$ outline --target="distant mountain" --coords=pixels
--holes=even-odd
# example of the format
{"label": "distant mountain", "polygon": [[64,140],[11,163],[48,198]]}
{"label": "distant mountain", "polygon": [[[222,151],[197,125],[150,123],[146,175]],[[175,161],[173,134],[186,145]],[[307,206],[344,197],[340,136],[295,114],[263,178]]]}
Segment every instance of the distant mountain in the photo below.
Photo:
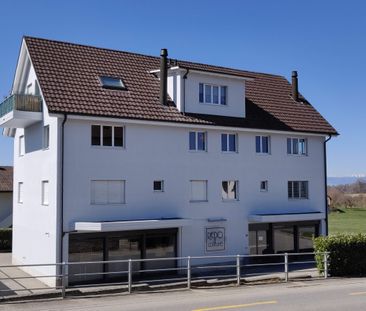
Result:
{"label": "distant mountain", "polygon": [[344,177],[328,177],[327,179],[327,183],[329,186],[333,186],[345,184],[351,184],[355,182],[360,179],[361,180],[365,182],[366,182],[366,177],[361,177],[363,178],[351,176],[348,177],[346,176]]}

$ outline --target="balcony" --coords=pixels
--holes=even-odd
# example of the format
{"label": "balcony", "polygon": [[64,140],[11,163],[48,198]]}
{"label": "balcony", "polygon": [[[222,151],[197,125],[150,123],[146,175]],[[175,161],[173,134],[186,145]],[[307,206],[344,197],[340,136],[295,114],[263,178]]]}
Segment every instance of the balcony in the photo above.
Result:
{"label": "balcony", "polygon": [[40,96],[19,94],[15,94],[6,98],[4,101],[0,103],[0,127],[7,128],[24,128],[34,123],[38,122],[42,120],[42,100]]}

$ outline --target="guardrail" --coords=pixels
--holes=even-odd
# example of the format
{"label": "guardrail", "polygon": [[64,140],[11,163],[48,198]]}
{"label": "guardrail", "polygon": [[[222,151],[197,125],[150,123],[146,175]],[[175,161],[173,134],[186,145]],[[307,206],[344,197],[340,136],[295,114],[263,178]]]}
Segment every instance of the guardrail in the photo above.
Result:
{"label": "guardrail", "polygon": [[[310,265],[315,266],[315,260],[290,260],[293,258],[306,256],[314,259],[314,255],[323,255],[324,271],[322,271],[324,278],[328,277],[328,253],[312,253],[292,253],[260,255],[197,256],[143,259],[136,259],[104,261],[70,262],[43,264],[7,265],[0,266],[0,272],[6,277],[0,277],[0,282],[9,281],[20,283],[18,280],[56,278],[58,285],[51,287],[45,287],[10,289],[0,289],[0,294],[4,297],[3,292],[9,292],[26,291],[30,292],[49,289],[59,290],[64,299],[66,295],[66,289],[89,287],[98,287],[114,285],[120,285],[125,287],[128,293],[132,293],[134,287],[144,283],[167,285],[173,282],[183,285],[188,289],[192,288],[193,282],[202,280],[215,279],[227,281],[240,286],[245,277],[275,274],[282,274],[284,282],[288,282],[290,272],[296,272],[299,265]],[[58,273],[47,275],[31,275],[14,277],[4,272],[5,268],[20,268],[24,270],[38,267],[55,267]],[[82,277],[86,278],[91,276],[108,277],[110,279],[97,283],[68,285],[72,278]],[[103,268],[103,272],[86,272],[89,265],[100,265],[105,268],[112,264],[120,264],[125,265],[126,269],[114,271],[107,271]],[[167,261],[175,262],[174,267],[167,267],[152,269],[139,268],[134,270],[134,264],[141,266],[156,262],[161,264]],[[77,266],[84,268],[84,272],[70,272]],[[114,281],[112,276],[118,276]],[[269,258],[274,261],[267,262]],[[158,277],[154,278],[158,272]]]}
{"label": "guardrail", "polygon": [[41,112],[42,110],[42,100],[40,96],[27,94],[13,94],[3,100],[0,104],[0,117],[1,117],[10,112],[14,110],[33,112]]}

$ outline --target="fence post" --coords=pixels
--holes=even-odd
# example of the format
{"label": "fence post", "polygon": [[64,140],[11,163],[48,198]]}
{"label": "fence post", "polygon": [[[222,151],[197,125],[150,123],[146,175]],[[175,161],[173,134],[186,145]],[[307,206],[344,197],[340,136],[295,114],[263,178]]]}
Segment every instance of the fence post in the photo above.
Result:
{"label": "fence post", "polygon": [[328,277],[328,255],[325,251],[324,256],[324,278],[327,279]]}
{"label": "fence post", "polygon": [[288,253],[285,253],[284,256],[284,261],[285,277],[285,282],[288,282]]}
{"label": "fence post", "polygon": [[187,288],[190,289],[191,289],[191,258],[189,255],[187,258]]}
{"label": "fence post", "polygon": [[61,277],[62,285],[61,283],[62,289],[62,299],[66,298],[66,273],[67,275],[66,267],[66,263],[64,262],[62,262],[61,269]]}
{"label": "fence post", "polygon": [[240,255],[237,255],[236,260],[236,266],[237,282],[237,286],[240,286],[241,276],[240,258]]}
{"label": "fence post", "polygon": [[128,261],[128,293],[131,294],[132,290],[132,261],[130,258]]}

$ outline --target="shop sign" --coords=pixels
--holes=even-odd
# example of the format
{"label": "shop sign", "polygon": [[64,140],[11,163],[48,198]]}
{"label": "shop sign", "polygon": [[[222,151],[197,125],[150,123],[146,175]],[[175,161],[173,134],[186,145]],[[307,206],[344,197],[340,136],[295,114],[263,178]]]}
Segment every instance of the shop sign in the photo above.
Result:
{"label": "shop sign", "polygon": [[206,228],[206,251],[220,251],[225,250],[225,228],[221,227],[215,227],[213,228]]}

